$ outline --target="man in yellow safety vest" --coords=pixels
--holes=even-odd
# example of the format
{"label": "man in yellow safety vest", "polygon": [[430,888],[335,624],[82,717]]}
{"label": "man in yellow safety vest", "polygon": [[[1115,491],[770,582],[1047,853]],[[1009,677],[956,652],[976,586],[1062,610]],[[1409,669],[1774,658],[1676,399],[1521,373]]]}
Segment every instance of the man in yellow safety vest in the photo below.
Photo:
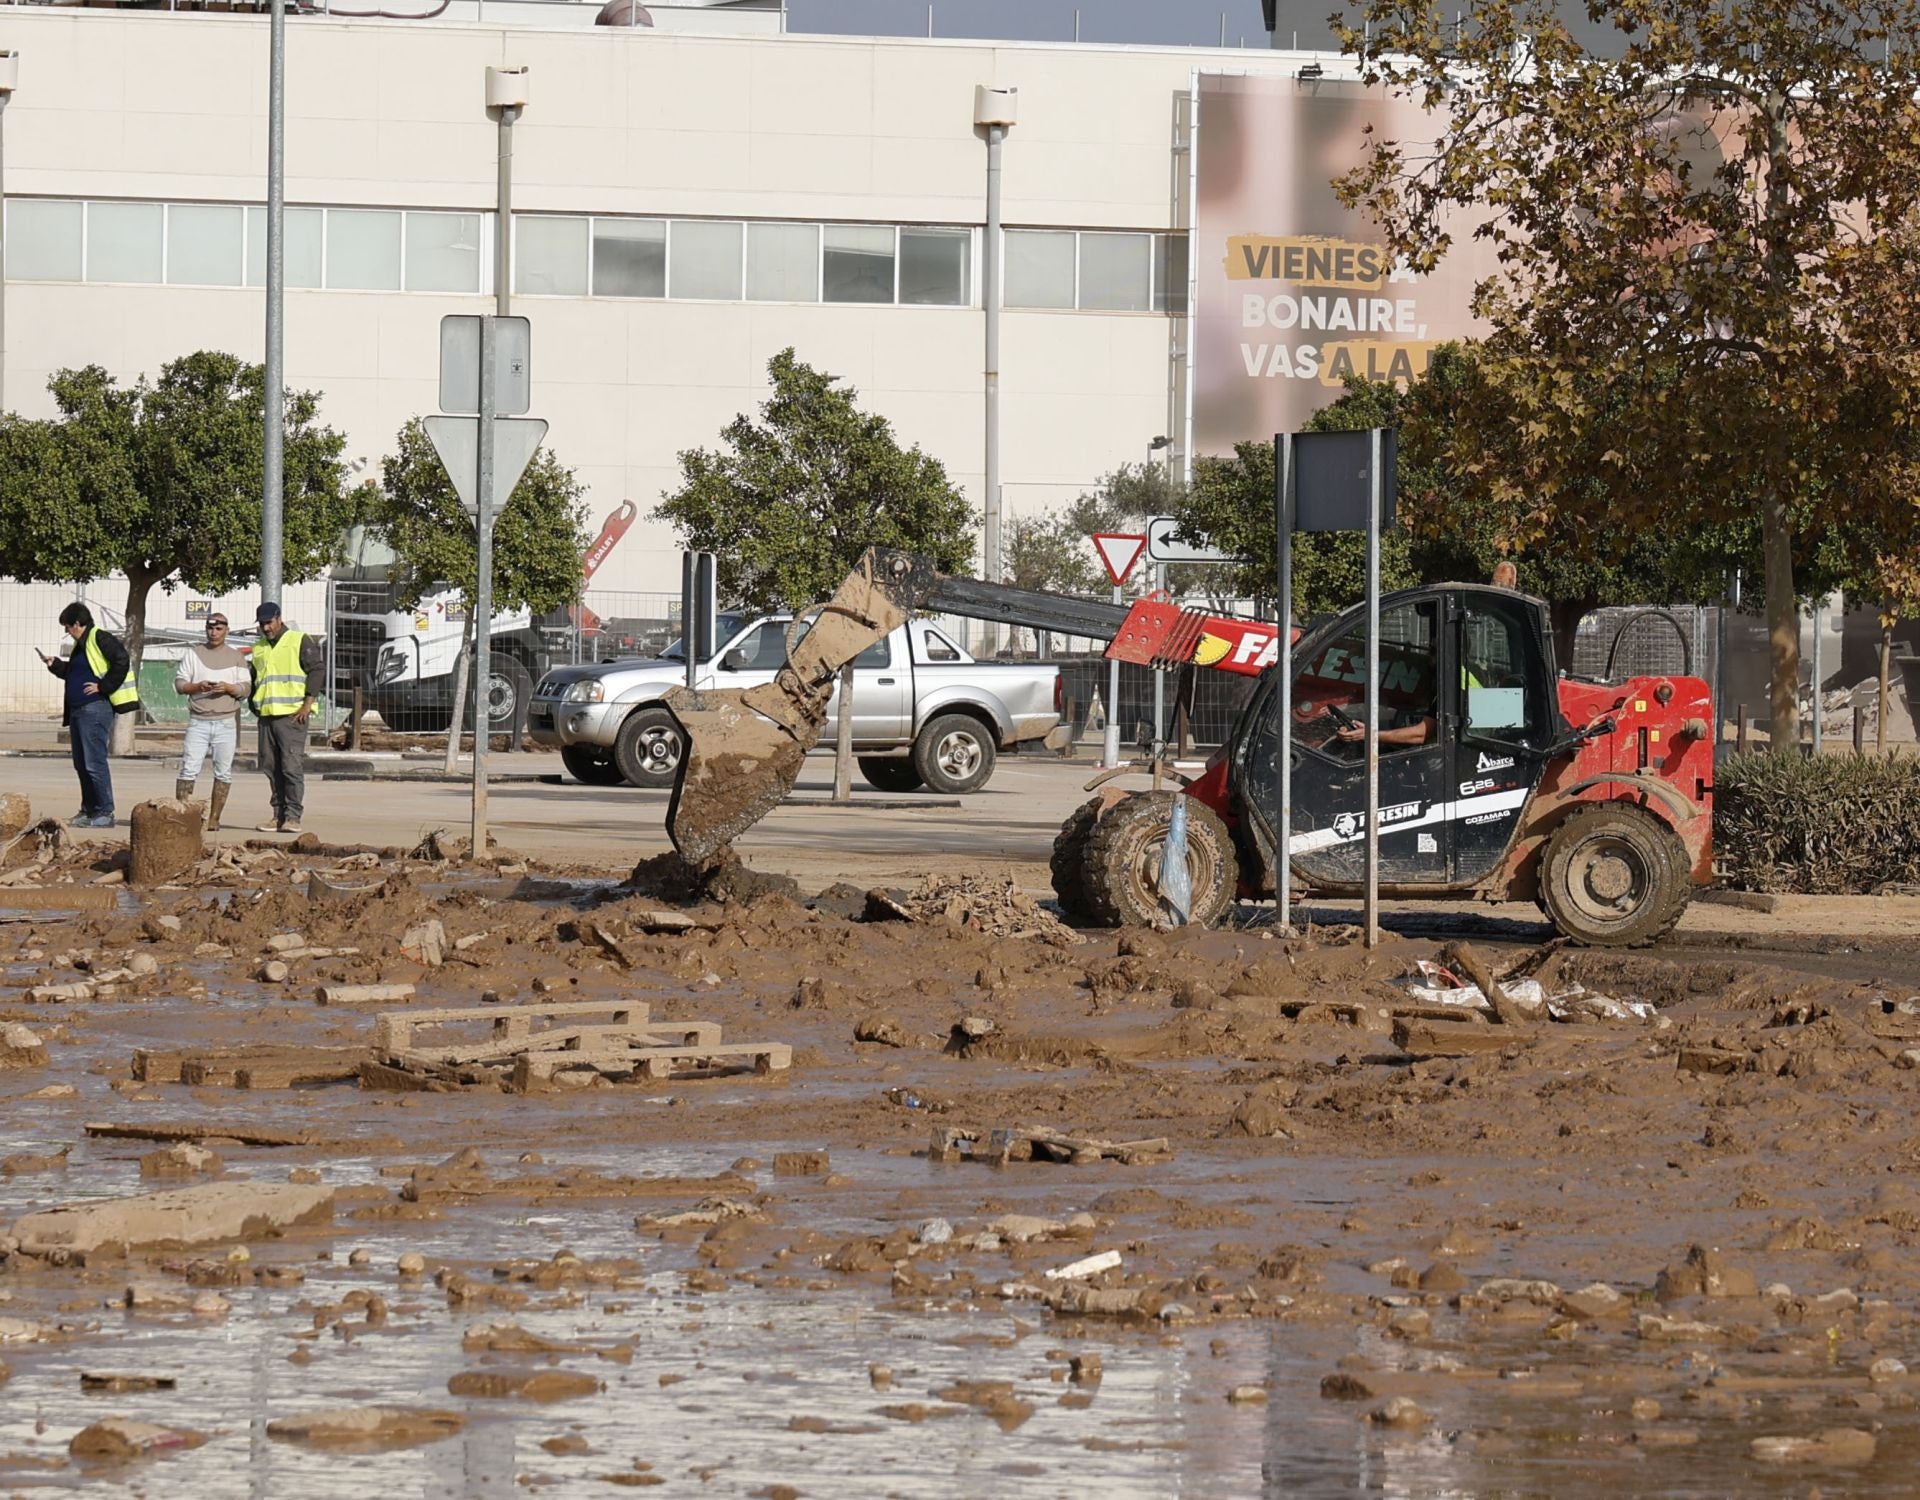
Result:
{"label": "man in yellow safety vest", "polygon": [[73,655],[64,659],[37,652],[49,671],[66,682],[62,723],[68,728],[73,762],[81,786],[81,810],[70,822],[70,826],[105,828],[114,825],[114,800],[109,763],[114,716],[139,708],[128,650],[117,637],[97,627],[87,606],[76,601],[63,609],[58,620],[74,644]]}
{"label": "man in yellow safety vest", "polygon": [[261,832],[299,833],[304,809],[304,755],[312,706],[322,690],[323,653],[319,642],[302,631],[288,629],[278,603],[262,603],[255,612],[262,638],[249,655],[254,685],[249,704],[260,721],[260,764],[269,780],[273,819],[257,826]]}

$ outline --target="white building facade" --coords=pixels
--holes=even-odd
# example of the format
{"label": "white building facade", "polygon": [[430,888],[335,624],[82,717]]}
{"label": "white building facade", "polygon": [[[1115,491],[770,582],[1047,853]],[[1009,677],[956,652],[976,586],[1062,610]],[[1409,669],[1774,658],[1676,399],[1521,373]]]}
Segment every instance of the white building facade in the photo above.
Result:
{"label": "white building facade", "polygon": [[[767,359],[783,348],[847,381],[910,442],[939,458],[982,510],[985,136],[973,123],[976,85],[1018,88],[1019,116],[1004,150],[1003,505],[1010,516],[1070,498],[1162,436],[1183,434],[1185,104],[1196,67],[1299,64],[1270,54],[764,35],[765,12],[715,13],[716,31],[290,19],[287,33],[287,383],[323,392],[322,414],[373,472],[404,421],[435,409],[439,318],[490,309],[497,133],[483,106],[488,66],[529,68],[532,101],[515,129],[515,309],[533,322],[533,412],[550,420],[549,446],[589,487],[590,526],[629,499],[641,516],[595,577],[598,589],[677,589],[678,552],[651,509],[677,481],[679,451],[713,443],[724,423],[763,400]],[[51,410],[45,382],[53,370],[95,362],[128,380],[202,347],[262,357],[267,31],[262,16],[18,8],[0,18],[0,44],[21,53],[20,84],[6,112],[6,406],[31,416]]]}

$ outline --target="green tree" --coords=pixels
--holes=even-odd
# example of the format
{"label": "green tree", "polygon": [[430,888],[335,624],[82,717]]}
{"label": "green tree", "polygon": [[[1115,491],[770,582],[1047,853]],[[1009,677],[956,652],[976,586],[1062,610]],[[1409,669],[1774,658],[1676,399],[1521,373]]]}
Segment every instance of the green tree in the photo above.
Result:
{"label": "green tree", "polygon": [[[202,351],[167,363],[156,379],[123,386],[98,365],[59,371],[48,381],[58,413],[51,419],[0,416],[0,574],[24,582],[78,582],[118,572],[126,577],[125,640],[136,665],[143,654],[148,598],[156,585],[169,592],[182,583],[209,594],[237,590],[257,580],[261,529],[263,369],[221,352]],[[289,391],[286,404],[283,576],[290,582],[315,577],[334,561],[342,533],[359,517],[364,499],[343,485],[342,435],[318,423],[317,394]]]}
{"label": "green tree", "polygon": [[[1752,515],[1696,526],[1615,527],[1607,522],[1605,473],[1570,483],[1550,528],[1537,526],[1530,492],[1493,481],[1520,460],[1501,445],[1517,446],[1518,417],[1500,409],[1501,389],[1482,380],[1477,346],[1465,343],[1435,350],[1427,375],[1408,386],[1358,380],[1307,423],[1311,432],[1398,428],[1397,524],[1382,537],[1383,581],[1388,588],[1454,580],[1485,581],[1501,560],[1516,564],[1522,589],[1548,601],[1563,659],[1568,659],[1578,620],[1593,608],[1626,604],[1716,603],[1724,598],[1735,568],[1757,578],[1762,563],[1758,519]],[[1274,565],[1273,454],[1268,444],[1244,444],[1231,459],[1201,460],[1193,493],[1179,513],[1187,531],[1208,533],[1243,558],[1236,581],[1248,592],[1270,597]],[[1364,581],[1364,538],[1354,533],[1297,535],[1294,549],[1296,612],[1303,618],[1346,607],[1362,596]],[[1878,575],[1875,560],[1884,545],[1878,533],[1822,525],[1817,539],[1803,526],[1794,535],[1807,560],[1799,574],[1808,598]],[[1626,443],[1634,404],[1627,400],[1588,431],[1590,444]],[[1610,398],[1598,392],[1593,399],[1604,414]]]}
{"label": "green tree", "polygon": [[[461,505],[422,423],[414,418],[397,433],[394,453],[383,459],[381,483],[373,499],[367,522],[396,555],[393,579],[399,600],[413,602],[442,588],[452,588],[471,604],[478,581],[476,524]],[[586,511],[582,488],[571,470],[544,447],[534,457],[493,524],[493,606],[499,613],[527,609],[540,614],[577,601],[581,595]]]}
{"label": "green tree", "polygon": [[[1476,0],[1463,25],[1424,0],[1353,0],[1358,14],[1342,34],[1369,79],[1438,113],[1437,140],[1416,145],[1376,138],[1366,162],[1340,182],[1342,198],[1371,212],[1393,251],[1417,270],[1431,268],[1450,244],[1449,214],[1473,215],[1473,233],[1496,248],[1501,272],[1478,287],[1475,309],[1491,323],[1483,370],[1514,414],[1521,461],[1489,479],[1512,499],[1529,490],[1536,534],[1552,530],[1573,505],[1604,499],[1595,522],[1623,532],[1752,519],[1760,531],[1772,669],[1772,743],[1780,749],[1798,742],[1797,533],[1818,544],[1820,499],[1829,518],[1907,538],[1915,528],[1913,434],[1920,412],[1911,352],[1920,342],[1920,303],[1910,294],[1920,268],[1920,0],[1588,0],[1588,15],[1618,33],[1619,57],[1591,55],[1570,36],[1552,0]],[[1635,435],[1625,448],[1590,443],[1596,425]]]}
{"label": "green tree", "polygon": [[[1097,533],[1125,533],[1139,530],[1148,516],[1173,513],[1173,505],[1183,486],[1169,478],[1165,465],[1125,464],[1101,478],[1094,489],[1061,506],[1011,521],[1003,554],[1004,581],[1020,587],[1091,596],[1106,594],[1112,583],[1089,538]],[[1139,592],[1149,572],[1143,565],[1130,581]]]}
{"label": "green tree", "polygon": [[682,485],[663,499],[656,513],[671,523],[687,549],[715,551],[724,596],[754,608],[803,607],[829,596],[868,546],[883,545],[926,554],[950,574],[971,571],[976,517],[939,462],[915,447],[901,448],[888,421],[858,408],[856,391],[800,361],[789,348],[768,362],[772,391],[757,420],[744,414],[726,425],[718,448],[681,452]]}

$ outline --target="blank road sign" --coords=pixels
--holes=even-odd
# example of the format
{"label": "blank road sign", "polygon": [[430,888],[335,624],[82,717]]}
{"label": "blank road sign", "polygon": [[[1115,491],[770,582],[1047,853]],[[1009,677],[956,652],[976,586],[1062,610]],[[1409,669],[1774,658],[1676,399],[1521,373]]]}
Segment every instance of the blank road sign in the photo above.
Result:
{"label": "blank road sign", "polygon": [[[472,416],[428,415],[423,422],[449,479],[469,514],[478,517],[477,487],[479,418]],[[549,430],[547,420],[524,417],[495,418],[494,482],[490,516],[499,514]]]}
{"label": "blank road sign", "polygon": [[[477,414],[479,410],[481,321],[480,315],[447,315],[441,321],[440,408],[449,413]],[[530,404],[530,323],[526,317],[495,317],[495,413],[504,416],[526,414]]]}
{"label": "blank road sign", "polygon": [[[1371,441],[1368,431],[1304,433],[1294,436],[1296,529],[1303,532],[1367,530],[1372,478],[1369,472]],[[1397,484],[1397,429],[1386,428],[1382,438],[1382,527],[1394,519]]]}

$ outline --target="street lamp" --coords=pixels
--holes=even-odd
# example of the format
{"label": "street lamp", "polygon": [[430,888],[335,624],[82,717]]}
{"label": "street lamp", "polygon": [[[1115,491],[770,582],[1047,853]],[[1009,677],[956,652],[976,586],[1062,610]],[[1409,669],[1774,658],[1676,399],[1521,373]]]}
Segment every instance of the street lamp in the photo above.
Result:
{"label": "street lamp", "polygon": [[5,340],[4,305],[5,300],[4,223],[5,208],[3,123],[5,106],[9,101],[18,81],[19,53],[14,50],[0,51],[0,412],[4,412]]}

